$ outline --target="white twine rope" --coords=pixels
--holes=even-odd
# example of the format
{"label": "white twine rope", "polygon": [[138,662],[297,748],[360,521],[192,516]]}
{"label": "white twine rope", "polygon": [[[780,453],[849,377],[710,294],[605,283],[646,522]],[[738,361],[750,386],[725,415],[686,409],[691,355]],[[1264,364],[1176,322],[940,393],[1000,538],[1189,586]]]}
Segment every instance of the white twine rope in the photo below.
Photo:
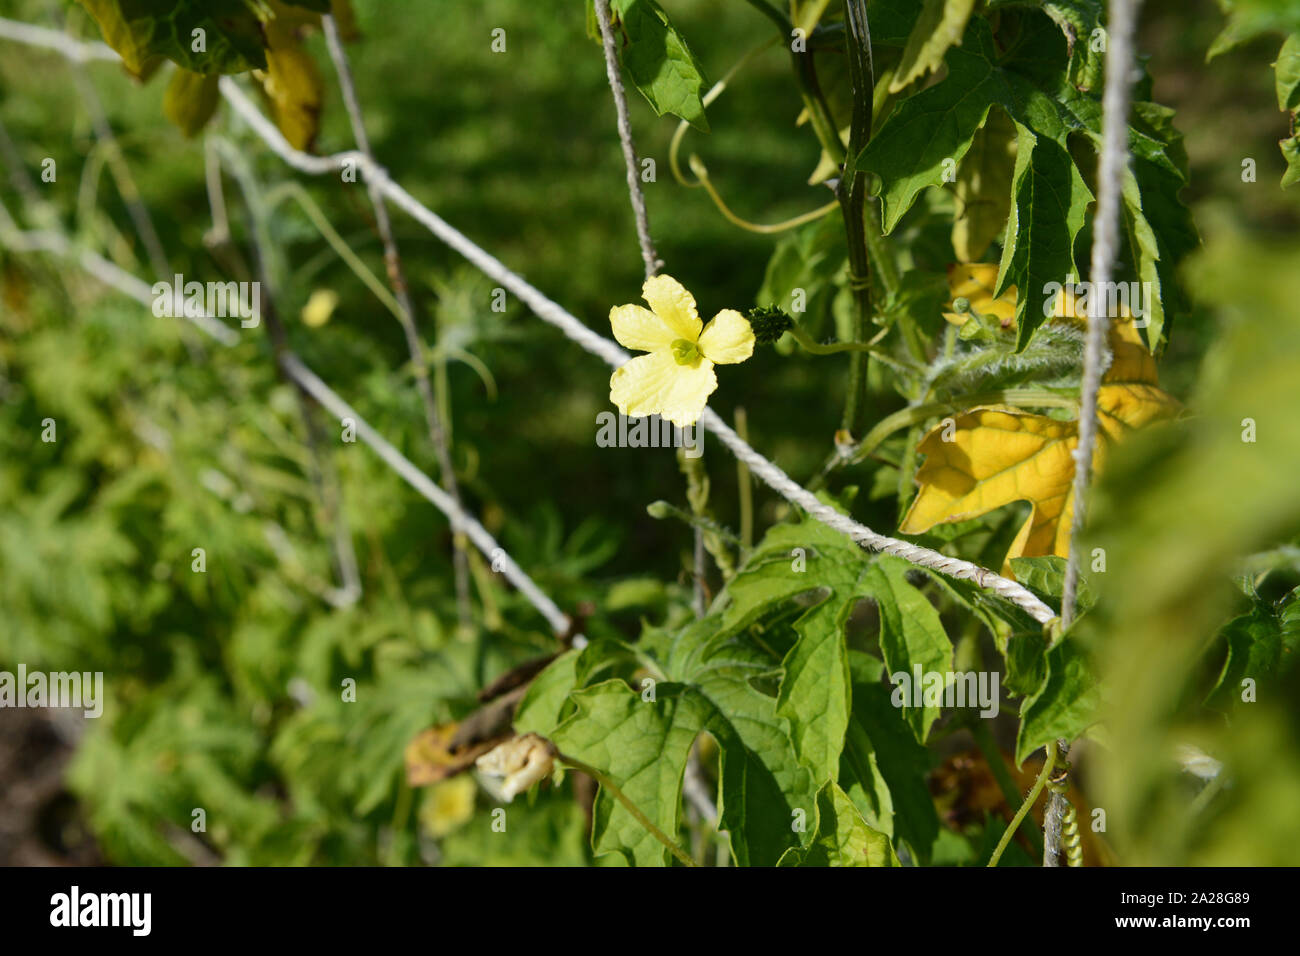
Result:
{"label": "white twine rope", "polygon": [[[1108,287],[1119,248],[1120,202],[1129,160],[1128,141],[1128,118],[1134,74],[1136,21],[1140,0],[1110,0],[1108,7],[1108,40],[1103,98],[1103,130],[1098,172],[1098,198],[1093,223],[1090,275],[1094,294],[1090,296],[1081,388],[1078,444],[1074,452],[1073,505],[1069,551],[1064,577],[1062,599],[1062,625],[1067,628],[1074,618],[1079,567],[1079,542],[1082,535],[1098,425],[1097,402],[1102,374],[1112,361],[1107,339],[1111,316],[1106,312],[1107,296],[1099,291]],[[1063,818],[1068,805],[1065,793],[1052,791],[1044,818],[1044,867],[1059,867]],[[1063,737],[1056,742],[1061,760],[1067,759],[1071,744]]]}
{"label": "white twine rope", "polygon": [[632,137],[625,91],[618,62],[614,35],[611,23],[609,0],[594,0],[594,8],[601,36],[608,81],[615,104],[618,130],[625,161],[629,195],[634,214],[638,237],[647,277],[655,275],[662,266],[649,231],[648,215],[645,200],[638,179],[638,161]]}
{"label": "white twine rope", "polygon": [[[271,150],[293,168],[315,176],[356,168],[391,200],[476,267],[511,292],[535,314],[587,350],[616,368],[632,357],[612,341],[596,333],[410,195],[379,166],[357,150],[319,157],[295,150],[253,104],[231,77],[222,77],[219,87],[225,99]],[[877,533],[824,504],[736,435],[717,415],[707,408],[700,419],[753,473],[788,500],[804,509],[809,515],[871,549],[881,551],[955,578],[969,580],[1025,610],[1043,625],[1056,617],[1050,608],[1023,586],[978,565]],[[10,30],[14,22],[0,19],[0,36],[31,42],[35,28],[28,28],[21,37]],[[58,37],[58,42],[48,38],[35,44],[65,52],[67,38],[49,31],[40,31]]]}
{"label": "white twine rope", "polygon": [[1108,287],[1118,253],[1120,211],[1123,183],[1129,162],[1128,121],[1135,57],[1135,37],[1138,0],[1110,0],[1108,16],[1108,41],[1103,98],[1103,130],[1098,172],[1098,196],[1094,217],[1090,269],[1093,294],[1089,298],[1088,320],[1082,376],[1078,443],[1074,452],[1073,507],[1069,552],[1063,583],[1062,625],[1068,627],[1074,618],[1078,570],[1078,548],[1085,521],[1086,501],[1098,428],[1097,402],[1102,373],[1112,362],[1107,337],[1111,317],[1107,312],[1109,297],[1101,291]]}

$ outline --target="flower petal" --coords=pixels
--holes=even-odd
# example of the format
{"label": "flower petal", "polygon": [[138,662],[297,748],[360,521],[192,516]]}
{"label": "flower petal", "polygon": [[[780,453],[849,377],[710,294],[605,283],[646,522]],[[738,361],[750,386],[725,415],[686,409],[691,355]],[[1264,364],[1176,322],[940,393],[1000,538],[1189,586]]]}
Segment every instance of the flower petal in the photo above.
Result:
{"label": "flower petal", "polygon": [[678,365],[670,351],[660,351],[636,357],[614,372],[610,382],[610,399],[625,416],[636,417],[658,414],[679,427],[691,425],[697,421],[717,383],[712,362],[702,358],[693,366]]}
{"label": "flower petal", "polygon": [[699,348],[706,358],[717,364],[732,364],[745,361],[753,354],[755,339],[751,323],[738,312],[730,309],[724,309],[717,314],[704,329],[699,339]]}
{"label": "flower petal", "polygon": [[650,352],[669,348],[674,340],[680,337],[661,319],[654,313],[640,305],[628,304],[611,308],[610,319],[615,339],[626,348]]}
{"label": "flower petal", "polygon": [[693,296],[676,280],[664,274],[646,279],[643,288],[643,296],[653,311],[674,333],[673,338],[683,338],[693,343],[698,340],[702,324]]}

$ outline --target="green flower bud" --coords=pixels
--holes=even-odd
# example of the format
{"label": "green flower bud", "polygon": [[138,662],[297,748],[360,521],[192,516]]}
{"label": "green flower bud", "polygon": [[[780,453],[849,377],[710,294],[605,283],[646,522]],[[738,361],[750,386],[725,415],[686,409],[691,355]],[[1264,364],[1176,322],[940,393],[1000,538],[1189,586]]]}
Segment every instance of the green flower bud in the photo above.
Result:
{"label": "green flower bud", "polygon": [[794,323],[790,316],[777,306],[772,305],[766,308],[754,308],[748,311],[747,317],[754,332],[756,344],[763,345],[774,344],[784,332],[793,327]]}

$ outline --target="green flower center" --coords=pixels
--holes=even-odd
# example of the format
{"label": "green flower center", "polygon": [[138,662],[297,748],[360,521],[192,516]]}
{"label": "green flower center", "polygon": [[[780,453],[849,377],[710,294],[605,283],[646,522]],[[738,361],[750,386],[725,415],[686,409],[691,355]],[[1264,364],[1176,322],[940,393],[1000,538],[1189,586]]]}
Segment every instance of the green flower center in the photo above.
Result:
{"label": "green flower center", "polygon": [[697,343],[684,339],[677,339],[672,343],[671,348],[675,362],[683,366],[693,366],[697,364],[701,356]]}

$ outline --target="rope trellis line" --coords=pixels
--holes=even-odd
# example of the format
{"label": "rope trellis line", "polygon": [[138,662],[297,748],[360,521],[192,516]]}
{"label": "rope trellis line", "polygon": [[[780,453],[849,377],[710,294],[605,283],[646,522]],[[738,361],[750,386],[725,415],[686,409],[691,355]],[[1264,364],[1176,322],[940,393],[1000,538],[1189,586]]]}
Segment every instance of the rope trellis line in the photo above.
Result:
{"label": "rope trellis line", "polygon": [[[1129,165],[1128,122],[1136,58],[1136,24],[1140,0],[1109,0],[1107,21],[1109,41],[1106,51],[1102,141],[1097,173],[1098,189],[1090,262],[1090,278],[1094,289],[1108,288],[1119,251],[1120,213],[1123,183]],[[1098,426],[1098,396],[1102,375],[1112,360],[1107,338],[1111,318],[1104,305],[1108,296],[1094,293],[1089,302],[1082,377],[1078,443],[1074,452],[1075,468],[1072,485],[1073,510],[1061,605],[1063,629],[1074,621],[1079,565],[1079,542],[1082,536]],[[1065,762],[1060,785],[1052,789],[1044,819],[1044,867],[1058,867],[1063,843],[1069,865],[1078,866],[1082,862],[1074,810],[1066,796],[1069,764]],[[1063,763],[1069,754],[1070,742],[1062,737],[1054,743]]]}
{"label": "rope trellis line", "polygon": [[[358,150],[318,157],[294,149],[229,76],[220,80],[220,91],[228,103],[266,145],[291,167],[309,175],[322,175],[347,170],[360,170],[368,182],[473,265],[517,297],[532,312],[607,364],[618,368],[631,357],[620,346],[591,329],[413,197],[378,164]],[[1027,588],[984,567],[881,534],[824,504],[740,438],[713,411],[706,409],[700,421],[711,431],[764,482],[815,519],[850,537],[863,547],[887,553],[951,577],[968,580],[1025,610],[1037,621],[1045,625],[1057,615]],[[64,35],[0,18],[0,36],[69,54],[71,40]],[[116,57],[104,44],[79,44],[77,58],[109,59],[104,50]]]}

